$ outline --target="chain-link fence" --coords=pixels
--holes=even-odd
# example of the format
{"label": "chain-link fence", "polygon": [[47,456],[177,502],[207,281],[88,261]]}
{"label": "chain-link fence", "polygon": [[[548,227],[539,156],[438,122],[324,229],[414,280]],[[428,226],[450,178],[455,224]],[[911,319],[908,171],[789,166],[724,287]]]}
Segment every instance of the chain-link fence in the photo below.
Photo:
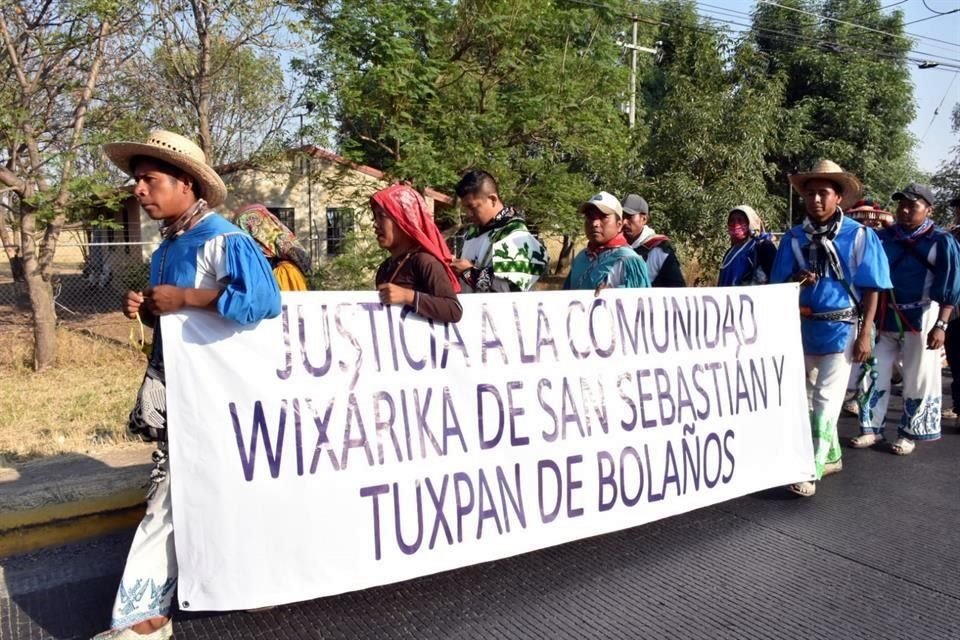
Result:
{"label": "chain-link fence", "polygon": [[[51,278],[58,322],[68,327],[85,330],[110,339],[127,342],[132,334],[138,334],[136,323],[128,319],[120,312],[122,298],[127,290],[141,290],[148,285],[150,257],[157,243],[143,242],[90,242],[66,241],[58,244]],[[0,331],[25,330],[31,328],[31,308],[21,260],[9,260],[3,253],[0,257]],[[347,248],[344,238],[318,233],[303,243],[315,258],[314,269],[320,265],[316,262],[331,259]]]}
{"label": "chain-link fence", "polygon": [[[120,313],[121,297],[128,289],[141,289],[147,285],[149,277],[149,255],[153,248],[147,243],[104,242],[100,243],[73,243],[66,242],[58,245],[51,278],[58,322],[73,328],[85,329],[108,338],[127,341],[132,323]],[[30,328],[31,310],[27,286],[17,261],[3,260],[0,266],[0,331]]]}

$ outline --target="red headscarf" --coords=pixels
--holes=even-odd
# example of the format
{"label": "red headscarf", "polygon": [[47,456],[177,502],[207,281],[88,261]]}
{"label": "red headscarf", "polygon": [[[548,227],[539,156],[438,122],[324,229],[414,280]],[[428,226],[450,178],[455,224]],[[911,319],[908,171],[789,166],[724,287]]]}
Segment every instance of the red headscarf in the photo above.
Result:
{"label": "red headscarf", "polygon": [[370,200],[372,204],[376,204],[386,212],[397,226],[426,252],[436,258],[443,266],[453,286],[455,292],[460,292],[461,288],[458,279],[450,267],[451,254],[440,231],[437,227],[423,197],[415,189],[403,184],[394,184],[374,194]]}

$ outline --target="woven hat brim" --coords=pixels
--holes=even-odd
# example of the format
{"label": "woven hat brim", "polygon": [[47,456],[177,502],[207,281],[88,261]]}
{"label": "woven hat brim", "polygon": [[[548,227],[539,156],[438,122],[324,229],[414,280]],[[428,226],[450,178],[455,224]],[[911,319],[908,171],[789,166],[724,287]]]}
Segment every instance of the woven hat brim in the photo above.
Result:
{"label": "woven hat brim", "polygon": [[789,179],[793,188],[802,198],[803,194],[803,187],[807,181],[814,179],[822,179],[837,183],[841,185],[843,192],[839,206],[845,210],[859,200],[862,192],[862,183],[853,175],[846,172],[841,173],[831,172],[825,173],[802,173],[791,175]]}
{"label": "woven hat brim", "polygon": [[139,156],[157,159],[177,167],[197,180],[202,196],[210,208],[215,208],[223,204],[226,198],[226,186],[222,179],[209,165],[197,162],[178,152],[153,145],[129,142],[104,144],[103,151],[111,161],[127,175],[131,175],[130,162],[133,158]]}

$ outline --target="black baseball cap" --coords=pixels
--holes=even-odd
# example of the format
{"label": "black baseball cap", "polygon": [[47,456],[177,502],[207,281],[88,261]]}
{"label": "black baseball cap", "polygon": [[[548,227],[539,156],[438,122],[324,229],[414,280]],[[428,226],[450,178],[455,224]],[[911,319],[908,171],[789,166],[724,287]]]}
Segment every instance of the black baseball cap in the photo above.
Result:
{"label": "black baseball cap", "polygon": [[917,183],[911,183],[891,196],[893,200],[898,201],[904,198],[913,201],[923,198],[929,205],[934,206],[934,196],[932,191],[928,186]]}

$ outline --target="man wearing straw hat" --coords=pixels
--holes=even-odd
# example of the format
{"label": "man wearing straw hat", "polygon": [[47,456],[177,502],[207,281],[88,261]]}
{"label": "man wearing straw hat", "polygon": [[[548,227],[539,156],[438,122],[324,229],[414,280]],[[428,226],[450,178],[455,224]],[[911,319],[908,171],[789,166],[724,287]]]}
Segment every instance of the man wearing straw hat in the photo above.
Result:
{"label": "man wearing straw hat", "polygon": [[[807,377],[807,389],[815,458],[816,480],[843,469],[837,427],[852,362],[864,362],[871,354],[871,330],[877,306],[878,291],[892,287],[886,257],[875,233],[843,214],[842,206],[848,207],[858,199],[861,189],[859,180],[832,161],[822,159],[810,172],[794,174],[790,179],[791,185],[804,200],[806,216],[803,222],[786,233],[781,241],[774,264],[771,282],[800,282],[799,302],[801,318],[801,332]],[[787,487],[792,492],[805,497],[815,495],[816,482],[804,481]]]}
{"label": "man wearing straw hat", "polygon": [[[165,381],[160,316],[187,308],[200,308],[215,312],[230,322],[245,325],[280,314],[280,294],[269,265],[251,237],[213,211],[225,201],[226,185],[207,163],[203,151],[189,139],[167,131],[153,131],[144,143],[123,142],[104,145],[104,150],[109,159],[134,180],[133,194],[149,217],[160,222],[162,242],[151,258],[150,287],[141,292],[128,291],[123,304],[125,314],[154,327],[154,341],[146,374],[130,419],[131,431],[157,443],[146,512],[132,543],[113,608],[111,630],[95,636],[99,639],[167,639],[173,634],[170,613],[178,576],[173,529],[167,447]],[[180,424],[174,429],[187,429],[190,425]]]}

